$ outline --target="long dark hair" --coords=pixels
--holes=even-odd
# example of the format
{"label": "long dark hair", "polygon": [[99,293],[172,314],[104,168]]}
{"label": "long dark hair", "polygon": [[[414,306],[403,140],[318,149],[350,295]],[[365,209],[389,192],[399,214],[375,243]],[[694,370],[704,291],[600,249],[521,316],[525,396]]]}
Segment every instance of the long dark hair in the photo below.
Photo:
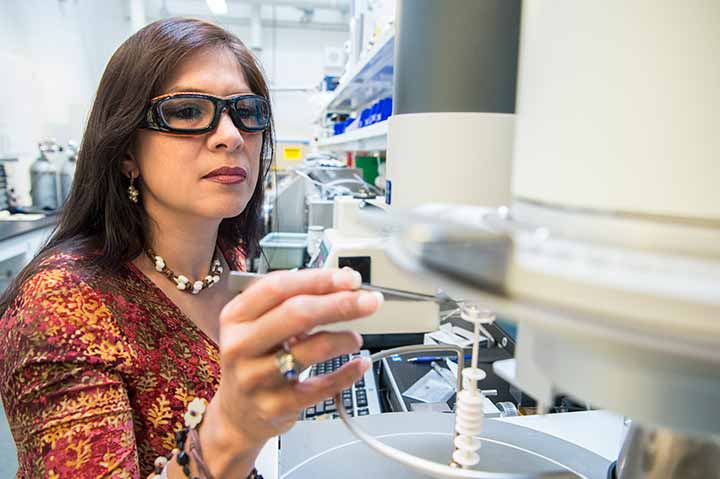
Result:
{"label": "long dark hair", "polygon": [[[0,300],[0,317],[4,313],[24,282],[43,267],[43,261],[54,254],[61,252],[92,254],[92,265],[104,269],[115,269],[138,256],[148,244],[148,217],[143,207],[129,202],[127,194],[128,181],[121,171],[122,163],[132,146],[150,99],[163,93],[160,89],[180,63],[194,53],[207,48],[226,48],[234,54],[245,75],[248,85],[254,93],[270,99],[268,87],[259,64],[253,54],[235,35],[210,22],[184,18],[168,18],[149,24],[127,39],[112,56],[101,79],[79,151],[73,185],[57,226],[49,240],[27,267],[21,271]],[[260,220],[263,200],[264,182],[274,155],[274,136],[272,121],[270,128],[263,133],[259,178],[253,194],[244,211],[238,216],[222,220],[217,235],[222,244],[240,247],[247,258],[259,250]]]}

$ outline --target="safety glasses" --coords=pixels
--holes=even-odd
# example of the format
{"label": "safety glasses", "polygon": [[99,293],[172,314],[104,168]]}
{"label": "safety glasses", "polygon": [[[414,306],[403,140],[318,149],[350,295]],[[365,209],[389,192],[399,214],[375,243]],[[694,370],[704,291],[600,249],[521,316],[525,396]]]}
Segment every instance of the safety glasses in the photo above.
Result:
{"label": "safety glasses", "polygon": [[241,131],[252,133],[262,132],[267,129],[270,123],[270,109],[268,101],[263,97],[256,95],[241,95],[228,98],[222,98],[200,93],[176,93],[157,97],[152,99],[144,121],[140,127],[152,130],[180,134],[202,134],[214,130],[218,125],[222,112],[227,108],[234,125]]}

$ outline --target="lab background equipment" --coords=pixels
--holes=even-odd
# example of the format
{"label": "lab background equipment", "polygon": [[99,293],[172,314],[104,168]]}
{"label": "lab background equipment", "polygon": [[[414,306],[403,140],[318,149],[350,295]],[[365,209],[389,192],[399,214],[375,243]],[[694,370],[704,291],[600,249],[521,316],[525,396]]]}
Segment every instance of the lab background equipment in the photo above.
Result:
{"label": "lab background equipment", "polygon": [[[493,213],[467,208],[466,235],[447,225],[426,230],[423,240],[416,229],[394,245],[397,261],[493,309],[520,323],[516,361],[504,376],[547,406],[556,392],[562,390],[635,419],[614,475],[618,477],[689,477],[693,470],[708,478],[718,474],[717,453],[718,415],[714,411],[720,395],[718,368],[718,263],[717,190],[707,176],[718,169],[712,160],[720,149],[720,140],[706,130],[720,101],[717,89],[689,87],[700,79],[718,79],[718,63],[707,61],[720,43],[718,4],[688,1],[679,9],[672,3],[646,2],[629,11],[621,1],[591,6],[585,3],[525,1],[523,11],[523,30],[515,140],[512,205]],[[674,119],[650,109],[660,96],[684,115],[676,130],[663,134]],[[504,268],[489,272],[477,266],[498,257],[497,245],[505,241]],[[611,31],[618,42],[615,48],[602,41],[600,33]],[[484,224],[473,232],[471,224]],[[576,25],[571,31],[559,25]]]}
{"label": "lab background equipment", "polygon": [[5,166],[0,159],[0,211],[9,209],[10,204],[10,189],[8,177],[7,172]]}
{"label": "lab background equipment", "polygon": [[266,235],[259,243],[263,251],[262,259],[265,261],[264,269],[289,269],[298,268],[303,266],[307,247],[307,233],[300,233],[274,232]]}
{"label": "lab background equipment", "polygon": [[57,168],[54,164],[54,154],[60,151],[60,147],[54,140],[46,139],[38,143],[39,155],[37,159],[31,166],[30,174],[31,178],[31,194],[33,206],[40,209],[53,210],[57,209],[60,205],[58,193],[59,190],[57,172]]}
{"label": "lab background equipment", "polygon": [[[393,186],[389,201],[394,223],[405,225],[387,245],[392,260],[420,280],[486,307],[518,324],[515,358],[494,363],[493,371],[537,399],[540,412],[547,410],[560,391],[633,419],[617,462],[598,461],[581,448],[556,455],[544,449],[555,441],[526,429],[507,443],[533,457],[503,452],[497,464],[492,449],[513,426],[491,420],[483,423],[479,471],[462,470],[453,476],[445,469],[434,469],[436,477],[565,477],[658,478],[719,477],[720,330],[716,319],[720,314],[720,220],[717,158],[720,136],[714,133],[714,117],[720,105],[720,63],[713,61],[720,46],[720,4],[707,1],[591,2],[527,0],[522,4],[522,34],[514,40],[497,24],[520,2],[441,2],[400,0],[397,11],[395,112],[389,121],[388,179]],[[376,450],[368,451],[350,435],[333,438],[333,445],[308,445],[299,461],[289,452],[282,466],[286,478],[301,472],[319,477],[344,463],[343,477],[419,477],[407,468],[376,459],[381,448],[354,426],[351,431]],[[357,423],[388,444],[445,465],[452,453],[453,415],[402,413],[362,419]],[[449,197],[425,196],[450,168],[423,155],[445,141],[452,147],[460,142],[462,155],[443,156],[476,162],[475,186]],[[467,134],[453,136],[454,128],[442,129],[443,122],[466,124],[454,111],[467,114],[467,104],[473,106],[466,123],[477,121]],[[434,45],[447,45],[452,37],[485,39],[476,49],[461,41],[456,48],[432,54]],[[402,210],[437,200],[456,205],[435,207],[432,214],[407,215]],[[512,59],[512,42],[520,48],[516,96],[515,77],[503,62]],[[457,90],[466,102],[454,108],[434,107],[432,101],[450,101]],[[475,56],[451,70],[442,67],[468,51]],[[434,172],[421,189],[412,174],[417,170]],[[477,73],[468,71],[495,55],[503,59]],[[414,128],[434,122],[433,134],[410,134]],[[328,435],[342,431],[333,421],[321,425]],[[539,458],[549,459],[548,469],[528,464]],[[461,16],[474,18],[474,28],[463,28]],[[498,101],[477,91],[489,85]],[[429,95],[437,87],[447,88],[447,95]],[[406,55],[417,45],[422,55]],[[436,418],[448,421],[434,430]],[[431,39],[423,45],[417,31]],[[289,434],[306,432],[303,424]],[[383,452],[398,461],[400,454]]]}
{"label": "lab background equipment", "polygon": [[[333,268],[348,266],[360,272],[364,282],[384,287],[434,296],[435,290],[419,283],[414,277],[394,265],[385,254],[384,248],[389,236],[366,226],[360,218],[364,210],[385,208],[384,198],[375,194],[377,188],[363,180],[362,170],[340,166],[335,162],[310,160],[306,166],[289,172],[279,183],[277,196],[269,198],[272,229],[260,243],[264,253],[260,256],[258,271],[265,272],[274,269],[289,269],[298,267]],[[437,329],[439,322],[439,309],[436,303],[424,301],[407,301],[400,298],[388,298],[377,313],[362,320],[328,326],[329,330],[350,329],[363,335],[366,347],[378,348],[420,342],[424,333]],[[314,242],[311,255],[304,256],[310,231]]]}
{"label": "lab background equipment", "polygon": [[[309,267],[326,268],[341,268],[347,266],[359,272],[364,283],[433,296],[436,292],[435,288],[422,284],[414,277],[392,263],[385,253],[385,246],[390,236],[363,225],[361,214],[364,209],[379,209],[382,204],[382,199],[362,200],[347,196],[335,197],[333,228],[325,230],[323,237],[315,257],[310,260]],[[347,323],[340,323],[328,326],[329,330],[351,329],[363,335],[365,343],[368,347],[388,347],[400,344],[409,344],[422,341],[422,334],[437,329],[439,322],[439,305],[432,301],[418,301],[388,297],[378,311],[369,317]]]}
{"label": "lab background equipment", "polygon": [[302,167],[277,172],[269,176],[272,183],[266,194],[264,206],[266,231],[284,233],[306,233],[309,226],[332,227],[333,198],[340,195],[354,195],[368,188],[362,177],[362,170],[347,167],[336,161],[319,162],[310,157]]}
{"label": "lab background equipment", "polygon": [[67,145],[65,158],[63,160],[59,171],[60,179],[61,204],[64,204],[70,193],[75,172],[78,150],[78,144],[72,140],[70,140]]}

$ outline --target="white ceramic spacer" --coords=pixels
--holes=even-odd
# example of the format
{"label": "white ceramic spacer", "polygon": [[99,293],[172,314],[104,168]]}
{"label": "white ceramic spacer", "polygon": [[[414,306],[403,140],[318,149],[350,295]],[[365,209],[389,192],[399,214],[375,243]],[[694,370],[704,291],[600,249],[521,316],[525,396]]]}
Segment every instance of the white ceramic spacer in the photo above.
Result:
{"label": "white ceramic spacer", "polygon": [[495,321],[495,315],[489,310],[479,308],[476,304],[464,304],[461,308],[461,318],[474,324],[488,324]]}
{"label": "white ceramic spacer", "polygon": [[480,462],[480,458],[478,454],[470,450],[456,449],[453,454],[453,461],[458,464],[466,468],[476,465]]}
{"label": "white ceramic spacer", "polygon": [[[481,434],[484,419],[483,402],[484,404],[483,396],[476,391],[463,389],[457,394],[455,430],[459,435],[455,438],[454,443],[456,449],[453,454],[453,460],[458,464],[464,467],[469,467],[479,463],[480,459],[476,451],[480,448],[482,443],[477,437]],[[476,374],[470,373],[467,377],[476,377]]]}

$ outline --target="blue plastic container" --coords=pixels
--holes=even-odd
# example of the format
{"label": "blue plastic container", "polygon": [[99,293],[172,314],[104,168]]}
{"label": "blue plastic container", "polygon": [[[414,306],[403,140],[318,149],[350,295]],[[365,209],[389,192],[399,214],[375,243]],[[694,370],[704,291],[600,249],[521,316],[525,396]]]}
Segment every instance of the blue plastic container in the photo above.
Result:
{"label": "blue plastic container", "polygon": [[366,126],[370,123],[368,123],[370,116],[371,110],[370,108],[366,108],[362,110],[360,117],[360,125],[358,126],[362,127]]}
{"label": "blue plastic container", "polygon": [[380,110],[381,114],[381,121],[387,120],[392,114],[392,97],[386,97],[381,100],[381,106]]}
{"label": "blue plastic container", "polygon": [[371,120],[371,125],[380,121],[380,102],[378,101],[378,102],[374,103],[372,107]]}
{"label": "blue plastic container", "polygon": [[329,75],[325,75],[323,79],[325,90],[326,91],[334,91],[337,87],[339,83],[339,77],[337,76]]}

